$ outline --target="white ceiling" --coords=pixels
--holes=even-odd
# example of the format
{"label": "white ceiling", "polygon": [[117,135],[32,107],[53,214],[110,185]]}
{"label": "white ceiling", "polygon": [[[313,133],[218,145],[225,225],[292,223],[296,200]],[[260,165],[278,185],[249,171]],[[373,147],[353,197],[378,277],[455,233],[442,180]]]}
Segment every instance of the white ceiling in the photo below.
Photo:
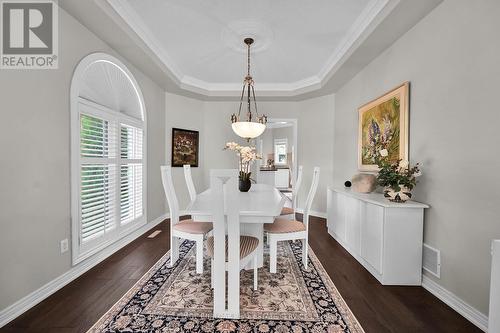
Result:
{"label": "white ceiling", "polygon": [[251,1],[235,0],[107,0],[117,12],[160,58],[169,69],[183,88],[197,92],[239,91],[246,69],[244,37],[253,37],[256,41],[252,49],[252,71],[258,91],[301,91],[320,84],[361,33],[391,0],[257,0]]}
{"label": "white ceiling", "polygon": [[370,62],[443,1],[441,0],[255,0],[246,2],[239,0],[65,0],[59,2],[60,7],[75,17],[132,64],[151,78],[167,91],[203,100],[234,100],[240,97],[242,80],[246,69],[242,42],[243,36],[252,35],[257,39],[253,54],[252,72],[256,83],[256,92],[259,100],[299,100],[334,93]]}

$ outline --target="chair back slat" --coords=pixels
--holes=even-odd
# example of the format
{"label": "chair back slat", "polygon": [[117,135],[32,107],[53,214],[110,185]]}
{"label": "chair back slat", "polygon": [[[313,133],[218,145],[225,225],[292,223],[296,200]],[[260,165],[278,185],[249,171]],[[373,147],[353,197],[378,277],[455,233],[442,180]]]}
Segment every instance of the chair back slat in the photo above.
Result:
{"label": "chair back slat", "polygon": [[299,166],[298,167],[297,176],[293,185],[292,194],[292,207],[295,211],[297,208],[297,202],[298,192],[300,189],[300,188],[302,181],[303,166],[301,165]]}
{"label": "chair back slat", "polygon": [[172,175],[172,166],[161,166],[161,171],[162,181],[169,208],[170,213],[171,225],[173,225],[179,222],[179,205],[178,201],[173,184]]}
{"label": "chair back slat", "polygon": [[196,198],[197,193],[193,182],[192,176],[191,169],[190,165],[185,165],[183,166],[185,179],[191,201],[194,201]]}
{"label": "chair back slat", "polygon": [[[239,291],[239,265],[240,230],[239,216],[238,170],[210,170],[210,186],[214,244],[214,276],[214,290],[219,291],[214,294],[214,316],[229,312],[239,311],[239,298],[234,297],[235,291]],[[227,309],[225,308],[226,300],[225,274],[226,266],[226,260],[228,269],[228,290]],[[228,257],[225,256],[226,240],[226,229],[227,231],[227,237]],[[226,225],[226,220],[225,216],[227,216],[227,228]]]}
{"label": "chair back slat", "polygon": [[312,180],[310,189],[306,200],[303,217],[303,221],[306,226],[306,230],[308,227],[309,218],[309,214],[312,204],[313,200],[317,191],[318,186],[319,182],[320,172],[320,168],[318,167],[314,167]]}

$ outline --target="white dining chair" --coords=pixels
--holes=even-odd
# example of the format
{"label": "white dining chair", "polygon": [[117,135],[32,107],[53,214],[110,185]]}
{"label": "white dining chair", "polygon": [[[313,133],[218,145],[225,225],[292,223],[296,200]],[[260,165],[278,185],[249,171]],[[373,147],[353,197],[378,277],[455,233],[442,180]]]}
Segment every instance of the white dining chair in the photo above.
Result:
{"label": "white dining chair", "polygon": [[191,201],[194,201],[196,198],[197,193],[193,182],[190,165],[183,165],[185,179],[188,190],[188,191],[190,198]]}
{"label": "white dining chair", "polygon": [[191,240],[196,242],[196,271],[199,275],[203,273],[203,248],[205,235],[213,229],[212,223],[208,222],[195,222],[190,219],[179,221],[179,205],[173,184],[172,175],[172,170],[171,166],[161,166],[161,170],[162,182],[169,206],[170,214],[170,242],[171,246],[170,255],[170,263],[171,267],[175,264],[179,256],[179,251],[180,239],[184,239]]}
{"label": "white dining chair", "polygon": [[[214,290],[214,317],[224,317],[239,318],[240,270],[253,262],[254,272],[253,290],[257,290],[258,266],[257,250],[260,240],[254,236],[240,236],[240,222],[238,182],[238,170],[211,170],[210,177],[210,188],[212,200],[213,236],[207,237],[207,251],[211,259],[211,277]],[[226,290],[226,270],[228,273],[227,296],[227,309],[225,300]],[[225,216],[227,214],[227,226]]]}
{"label": "white dining chair", "polygon": [[319,167],[315,167],[313,173],[311,186],[307,197],[303,215],[303,222],[281,218],[277,218],[273,224],[264,224],[264,231],[267,232],[268,242],[270,249],[270,273],[276,273],[277,269],[277,245],[278,241],[301,240],[303,248],[302,252],[303,256],[302,260],[305,268],[307,269],[308,265],[308,234],[309,214],[314,197],[316,193],[319,181],[320,169]]}
{"label": "white dining chair", "polygon": [[298,168],[297,177],[293,185],[292,192],[292,207],[283,207],[280,215],[284,218],[288,218],[292,220],[296,220],[297,199],[297,195],[300,188],[302,182],[302,178],[303,166],[299,166]]}

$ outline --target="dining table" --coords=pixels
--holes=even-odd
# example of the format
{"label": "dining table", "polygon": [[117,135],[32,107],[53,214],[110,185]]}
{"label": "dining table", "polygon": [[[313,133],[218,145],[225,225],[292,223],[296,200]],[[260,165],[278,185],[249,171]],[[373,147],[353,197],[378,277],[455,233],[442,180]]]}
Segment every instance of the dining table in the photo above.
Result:
{"label": "dining table", "polygon": [[[239,211],[240,235],[252,236],[259,239],[259,244],[257,250],[257,264],[259,268],[263,267],[264,229],[264,224],[269,223],[273,223],[276,217],[280,216],[282,209],[286,202],[287,198],[281,192],[271,185],[265,184],[253,184],[248,192],[233,192],[237,197]],[[203,222],[211,222],[213,219],[213,203],[211,195],[211,188],[197,194],[196,198],[190,202],[186,208],[185,213],[191,215],[192,221]],[[214,313],[215,317],[239,318],[239,302],[237,308],[229,309],[224,313]],[[239,299],[240,290],[228,290],[228,298]],[[218,263],[225,265],[227,259],[214,256],[214,262],[223,261]],[[213,295],[220,293],[225,294],[225,291],[219,290],[217,285],[214,285]],[[245,269],[254,269],[250,263]],[[233,274],[233,278],[239,278],[239,273],[236,277]],[[226,208],[223,214],[227,215]],[[216,304],[214,304],[214,309],[216,308]],[[215,303],[216,297],[213,298]],[[227,279],[231,279],[230,275]]]}

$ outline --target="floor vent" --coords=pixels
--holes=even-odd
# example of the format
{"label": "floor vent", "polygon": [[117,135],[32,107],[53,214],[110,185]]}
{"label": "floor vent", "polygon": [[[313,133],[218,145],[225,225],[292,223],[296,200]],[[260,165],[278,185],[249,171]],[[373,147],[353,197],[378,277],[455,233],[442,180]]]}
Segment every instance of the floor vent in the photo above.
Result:
{"label": "floor vent", "polygon": [[148,236],[146,237],[149,238],[153,238],[157,236],[157,235],[161,233],[161,230],[157,230],[155,231]]}
{"label": "floor vent", "polygon": [[440,278],[440,272],[441,262],[440,251],[426,244],[424,244],[423,251],[423,269],[438,278]]}

